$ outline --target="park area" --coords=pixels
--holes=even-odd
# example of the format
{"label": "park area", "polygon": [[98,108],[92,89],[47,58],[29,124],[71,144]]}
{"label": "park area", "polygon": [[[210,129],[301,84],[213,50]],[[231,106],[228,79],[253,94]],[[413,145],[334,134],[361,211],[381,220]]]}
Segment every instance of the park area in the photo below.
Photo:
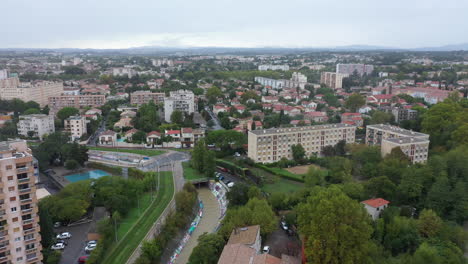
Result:
{"label": "park area", "polygon": [[91,150],[104,151],[112,152],[129,153],[142,155],[147,156],[157,156],[162,154],[166,152],[161,150],[145,149],[128,149],[116,148],[96,147],[87,147]]}
{"label": "park area", "polygon": [[184,178],[189,181],[202,179],[207,177],[202,173],[198,172],[198,171],[191,167],[189,162],[183,162],[182,164],[184,171]]}
{"label": "park area", "polygon": [[104,264],[122,264],[126,262],[147,234],[172,199],[174,192],[174,184],[172,174],[171,172],[161,172],[159,191],[156,194],[156,196],[152,201],[150,192],[145,194],[140,198],[140,208],[136,207],[131,210],[126,218],[123,219],[117,230],[118,238],[118,242],[114,244],[108,249],[102,262]]}

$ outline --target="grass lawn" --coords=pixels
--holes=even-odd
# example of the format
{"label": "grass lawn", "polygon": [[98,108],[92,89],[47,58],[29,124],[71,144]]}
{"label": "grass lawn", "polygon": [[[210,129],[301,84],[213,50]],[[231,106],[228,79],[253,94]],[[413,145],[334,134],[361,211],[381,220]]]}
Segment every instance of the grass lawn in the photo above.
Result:
{"label": "grass lawn", "polygon": [[265,184],[262,188],[262,190],[271,194],[276,192],[287,193],[296,191],[305,187],[304,183],[300,183],[295,181],[289,180],[283,178],[279,178],[274,181],[274,183]]}
{"label": "grass lawn", "polygon": [[271,172],[272,172],[278,175],[285,175],[289,177],[294,178],[301,180],[303,179],[302,175],[296,174],[281,168],[277,167],[272,167],[270,168]]}
{"label": "grass lawn", "polygon": [[182,165],[183,165],[184,173],[184,178],[190,181],[191,180],[195,180],[205,178],[207,177],[204,174],[200,173],[196,170],[192,168],[188,162],[183,162]]}
{"label": "grass lawn", "polygon": [[[139,209],[134,208],[133,217],[135,219],[132,225],[130,220],[128,225],[121,225],[118,231],[119,237],[119,242],[108,249],[106,255],[101,263],[104,264],[125,264],[126,262],[137,247],[144,238],[157,219],[165,209],[173,196],[174,190],[174,184],[171,172],[161,172],[160,185],[160,189],[153,203],[149,205],[147,210],[138,217],[138,211],[134,211]],[[149,194],[148,197],[143,199],[149,199]],[[123,221],[127,221],[127,217]]]}
{"label": "grass lawn", "polygon": [[156,156],[164,153],[166,152],[161,150],[143,149],[122,149],[114,148],[96,147],[87,147],[91,150],[105,151],[114,152],[130,153],[142,155],[147,156]]}

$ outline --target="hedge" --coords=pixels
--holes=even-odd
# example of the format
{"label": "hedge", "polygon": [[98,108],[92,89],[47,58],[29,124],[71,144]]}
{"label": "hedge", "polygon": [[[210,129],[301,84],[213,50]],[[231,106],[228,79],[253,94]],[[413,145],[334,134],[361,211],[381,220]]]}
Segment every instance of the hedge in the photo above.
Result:
{"label": "hedge", "polygon": [[113,175],[117,176],[121,176],[122,174],[122,168],[118,167],[109,166],[104,164],[92,162],[87,163],[87,167],[91,168],[98,169],[105,171]]}
{"label": "hedge", "polygon": [[278,168],[271,168],[262,164],[258,163],[254,165],[255,166],[266,171],[279,176],[283,178],[299,182],[304,182],[304,176],[302,175],[295,174],[285,170]]}

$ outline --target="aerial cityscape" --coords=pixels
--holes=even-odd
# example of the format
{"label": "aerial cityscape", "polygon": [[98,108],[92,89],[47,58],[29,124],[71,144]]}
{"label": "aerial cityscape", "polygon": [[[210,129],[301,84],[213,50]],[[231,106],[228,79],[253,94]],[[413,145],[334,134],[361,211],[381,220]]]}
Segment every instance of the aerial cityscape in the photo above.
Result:
{"label": "aerial cityscape", "polygon": [[[468,41],[460,28],[468,28],[468,3],[456,1],[395,1],[384,5],[366,0],[353,1],[294,1],[286,5],[262,0],[252,2],[204,1],[178,3],[143,0],[66,3],[59,1],[5,1],[4,25],[0,31],[0,68],[0,264],[159,264],[368,264],[467,264],[468,260]],[[17,9],[26,19],[16,20]]]}

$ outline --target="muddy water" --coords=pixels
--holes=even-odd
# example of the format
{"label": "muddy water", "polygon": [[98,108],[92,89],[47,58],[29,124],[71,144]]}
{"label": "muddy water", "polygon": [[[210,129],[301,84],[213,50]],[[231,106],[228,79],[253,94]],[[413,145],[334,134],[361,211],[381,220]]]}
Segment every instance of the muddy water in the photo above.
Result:
{"label": "muddy water", "polygon": [[216,199],[209,189],[207,187],[198,189],[198,195],[199,199],[203,202],[204,206],[203,212],[203,216],[198,226],[185,246],[176,261],[177,264],[183,264],[187,263],[191,253],[193,249],[197,244],[198,237],[205,232],[211,233],[217,225],[220,215],[219,205]]}

